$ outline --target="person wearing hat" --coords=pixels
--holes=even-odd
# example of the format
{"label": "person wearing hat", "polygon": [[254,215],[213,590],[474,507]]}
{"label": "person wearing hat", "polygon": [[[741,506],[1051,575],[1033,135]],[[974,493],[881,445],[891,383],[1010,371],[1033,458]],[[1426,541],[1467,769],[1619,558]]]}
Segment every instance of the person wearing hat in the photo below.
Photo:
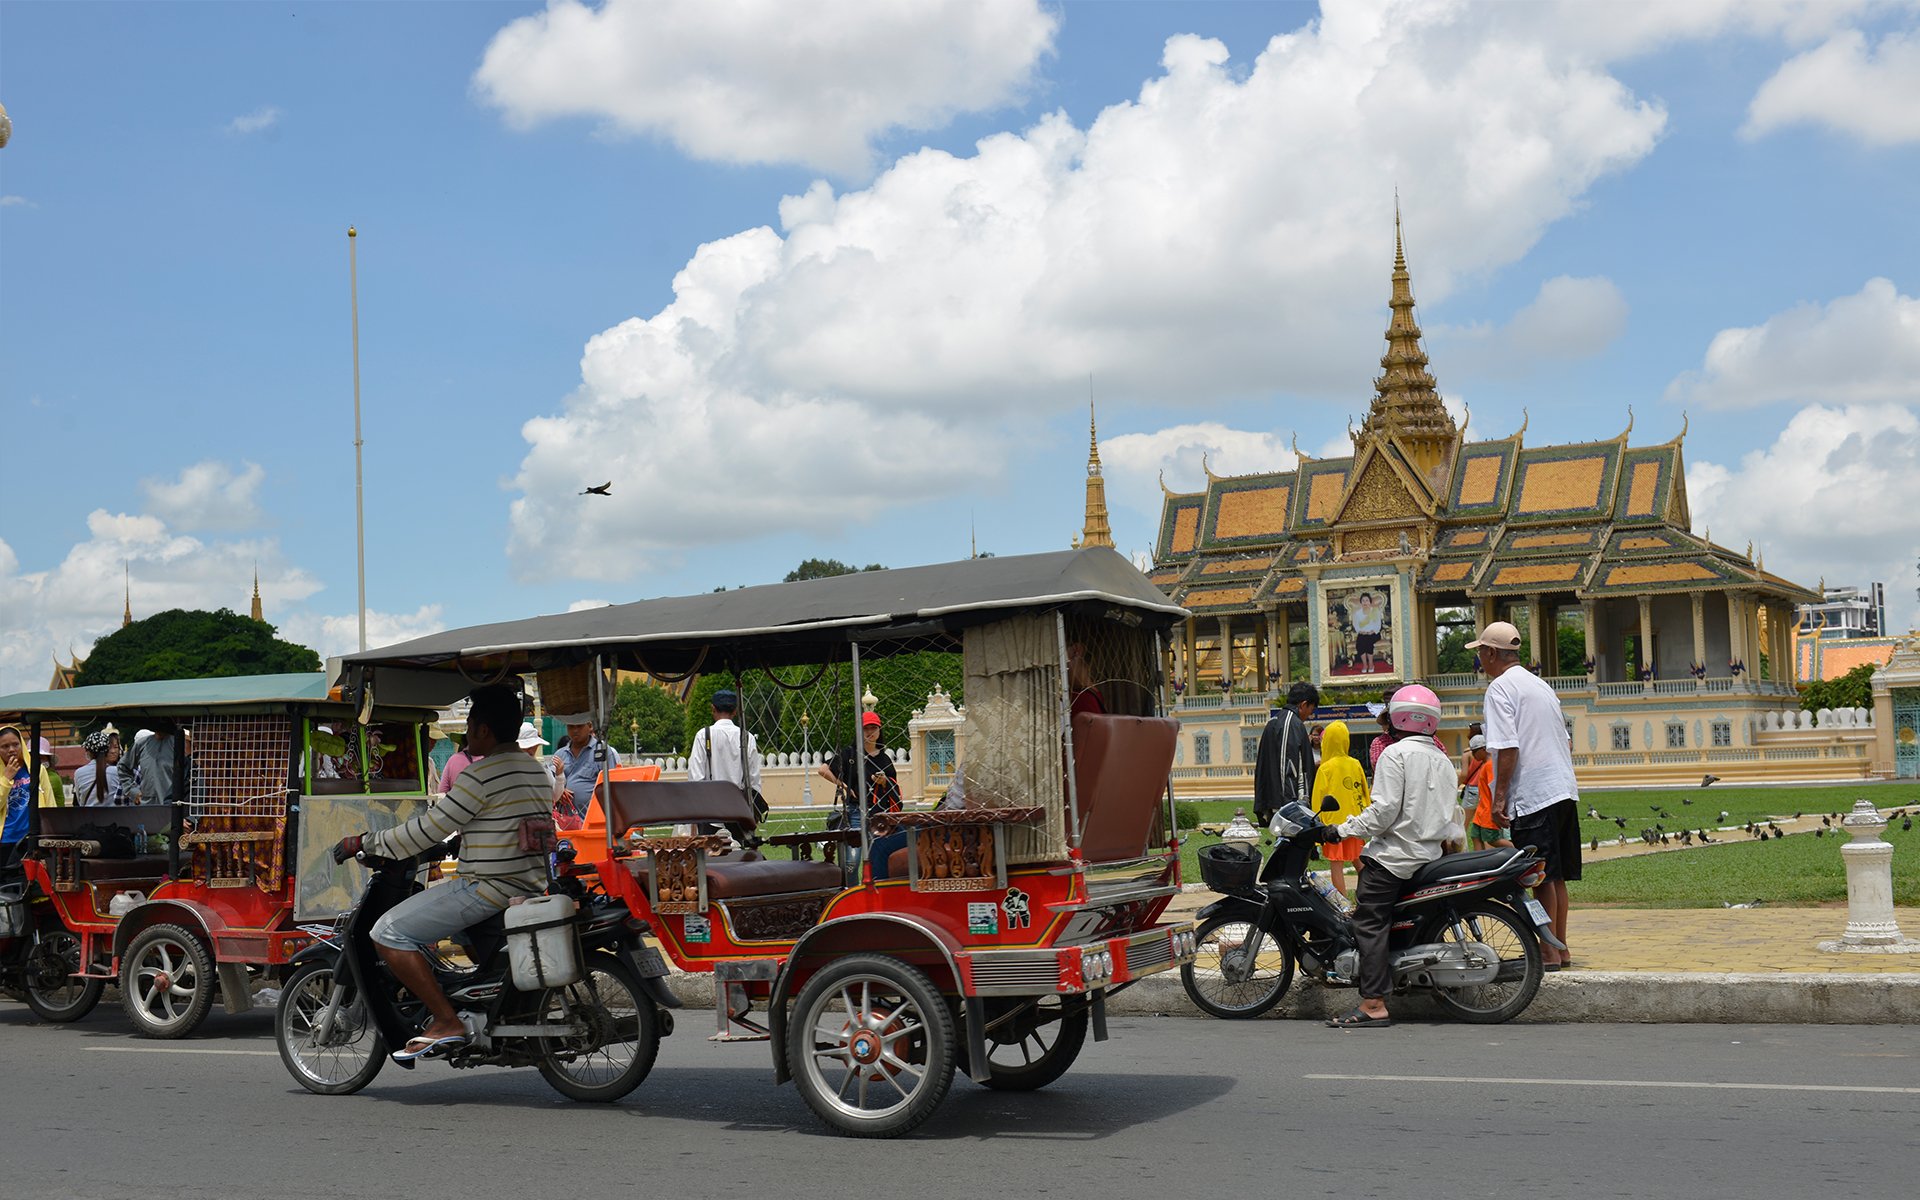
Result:
{"label": "person wearing hat", "polygon": [[554,753],[553,762],[561,782],[561,806],[583,821],[587,816],[601,773],[618,765],[618,756],[604,738],[596,738],[590,720],[566,720],[567,739]]}
{"label": "person wearing hat", "polygon": [[[742,730],[737,723],[739,700],[738,693],[729,688],[714,692],[711,701],[712,723],[694,735],[688,758],[687,777],[689,781],[713,780],[730,782],[743,789],[758,809],[762,807],[762,760],[755,736]],[[702,832],[712,832],[713,828],[703,828]]]}
{"label": "person wearing hat", "polygon": [[[1557,695],[1552,688],[1522,665],[1520,631],[1510,622],[1496,621],[1486,626],[1468,647],[1477,651],[1478,669],[1489,677],[1485,698],[1485,742],[1493,763],[1493,798],[1488,810],[1492,827],[1509,827],[1514,845],[1531,848],[1543,858],[1547,877],[1534,894],[1550,915],[1554,937],[1564,946],[1567,942],[1567,883],[1581,878],[1581,850],[1577,813],[1578,792],[1571,761],[1570,737]],[[1562,970],[1571,958],[1567,949],[1544,944],[1541,951],[1548,971]]]}
{"label": "person wearing hat", "polygon": [[[899,810],[900,802],[897,768],[882,744],[882,717],[869,710],[861,717],[862,747],[866,793],[861,804],[852,803],[861,769],[853,746],[838,749],[819,770],[820,775],[835,785],[837,798],[849,812],[848,828],[859,829],[865,814]],[[884,862],[875,864],[884,872]]]}
{"label": "person wearing hat", "polygon": [[516,744],[519,749],[540,764],[548,779],[553,803],[558,804],[562,791],[562,783],[550,765],[541,760],[541,751],[550,744],[540,734],[536,726],[531,721],[523,721],[520,726]]}
{"label": "person wearing hat", "polygon": [[76,806],[110,806],[124,803],[123,778],[118,766],[122,751],[118,732],[110,725],[84,738],[82,746],[89,758],[74,771],[73,792]]}
{"label": "person wearing hat", "polygon": [[1505,831],[1495,825],[1491,814],[1493,765],[1483,735],[1475,734],[1469,737],[1467,762],[1461,805],[1469,811],[1468,829],[1470,848],[1512,847],[1512,843]]}

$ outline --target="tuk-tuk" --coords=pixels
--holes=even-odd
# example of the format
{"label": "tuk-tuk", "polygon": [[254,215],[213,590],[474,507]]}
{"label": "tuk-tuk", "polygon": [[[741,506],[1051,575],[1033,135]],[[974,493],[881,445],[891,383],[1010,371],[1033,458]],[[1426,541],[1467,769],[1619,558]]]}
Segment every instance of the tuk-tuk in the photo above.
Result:
{"label": "tuk-tuk", "polygon": [[[805,737],[848,744],[817,781],[844,805],[831,828],[764,835],[750,765],[700,764],[697,781],[600,779],[596,799],[605,819],[606,855],[591,866],[601,908],[624,905],[680,971],[714,975],[714,1041],[769,1040],[777,1083],[795,1080],[811,1109],[842,1133],[893,1137],[922,1123],[946,1095],[955,1066],[986,1087],[1029,1091],[1061,1077],[1091,1036],[1106,1040],[1106,1000],[1139,979],[1193,961],[1192,926],[1159,920],[1180,883],[1170,781],[1177,725],[1160,711],[1168,629],[1186,616],[1115,551],[1090,550],[980,559],[611,606],[448,632],[345,658],[340,681],[353,703],[446,706],[478,684],[535,674],[546,709],[591,719],[604,740],[617,670],[671,684],[718,673],[741,698],[738,720],[764,759],[792,765]],[[891,759],[852,751],[871,714],[900,713],[929,679],[965,713],[965,753],[924,762],[907,803],[890,803],[880,778]]]}
{"label": "tuk-tuk", "polygon": [[386,707],[357,709],[329,696],[324,673],[300,673],[91,686],[0,697],[0,711],[32,728],[33,776],[40,778],[39,729],[55,720],[83,731],[114,724],[131,750],[136,729],[168,718],[184,732],[172,736],[172,793],[136,804],[33,806],[8,895],[20,934],[0,957],[0,979],[19,989],[37,1016],[56,1023],[80,1020],[95,1007],[108,982],[116,982],[137,1034],[176,1039],[194,1031],[218,997],[230,1014],[250,1009],[253,990],[313,939],[305,925],[328,928],[357,892],[361,869],[335,870],[326,853],[344,832],[388,827],[410,816],[428,801],[428,748],[421,738],[432,711]]}

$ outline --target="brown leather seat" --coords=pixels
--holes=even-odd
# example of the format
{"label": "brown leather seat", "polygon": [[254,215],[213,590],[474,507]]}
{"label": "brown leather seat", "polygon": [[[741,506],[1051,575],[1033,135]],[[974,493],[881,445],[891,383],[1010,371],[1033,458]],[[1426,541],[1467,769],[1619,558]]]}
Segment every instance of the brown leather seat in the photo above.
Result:
{"label": "brown leather seat", "polygon": [[1082,816],[1081,852],[1089,862],[1122,862],[1145,856],[1158,808],[1163,805],[1178,734],[1178,722],[1165,718],[1083,713],[1073,716],[1074,766],[1077,798]]}
{"label": "brown leather seat", "polygon": [[[713,856],[706,861],[707,892],[710,899],[729,899],[838,888],[843,887],[843,878],[839,867],[833,863],[766,859],[753,852]],[[651,889],[651,864],[643,859],[628,859],[627,866],[643,885]]]}

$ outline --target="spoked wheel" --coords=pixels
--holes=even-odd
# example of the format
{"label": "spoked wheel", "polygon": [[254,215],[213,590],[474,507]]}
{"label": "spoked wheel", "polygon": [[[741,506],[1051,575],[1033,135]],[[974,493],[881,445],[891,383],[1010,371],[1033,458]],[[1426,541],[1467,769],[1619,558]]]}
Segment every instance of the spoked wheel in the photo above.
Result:
{"label": "spoked wheel", "polygon": [[1460,988],[1435,988],[1434,995],[1439,1004],[1465,1022],[1490,1024],[1505,1022],[1520,1014],[1532,1001],[1545,974],[1537,935],[1526,919],[1505,906],[1482,900],[1458,909],[1459,923],[1440,919],[1429,940],[1460,948],[1477,960],[1489,951],[1500,961],[1497,975],[1491,982]]}
{"label": "spoked wheel", "polygon": [[968,1001],[986,1004],[986,1044],[990,1076],[981,1083],[992,1090],[1031,1092],[1059,1079],[1071,1066],[1084,1048],[1090,1017],[1083,998],[1050,996],[1034,1000]]}
{"label": "spoked wheel", "polygon": [[123,958],[120,981],[123,1005],[140,1036],[170,1040],[182,1037],[196,1029],[211,1008],[216,981],[213,957],[199,936],[176,924],[159,924],[141,932],[134,939]]}
{"label": "spoked wheel", "polygon": [[275,1037],[281,1059],[291,1074],[305,1089],[321,1095],[343,1095],[357,1092],[371,1082],[387,1061],[387,1049],[369,1014],[363,998],[331,963],[313,962],[298,968],[284,986],[275,1014]]}
{"label": "spoked wheel", "polygon": [[99,1002],[106,982],[98,978],[82,978],[76,974],[84,968],[81,958],[81,939],[66,929],[35,934],[35,945],[29,952],[25,973],[25,1000],[31,1011],[44,1020],[57,1023],[73,1022],[85,1017]]}
{"label": "spoked wheel", "polygon": [[585,977],[575,984],[547,990],[540,999],[536,1024],[575,1031],[540,1041],[536,1066],[551,1086],[571,1099],[594,1102],[612,1102],[630,1093],[648,1076],[657,1056],[661,1035],[658,1011],[643,991],[641,982],[623,962],[609,954],[589,955]]}
{"label": "spoked wheel", "polygon": [[1237,915],[1220,913],[1201,924],[1196,933],[1197,951],[1193,962],[1181,966],[1181,980],[1189,997],[1204,1013],[1224,1019],[1247,1019],[1257,1017],[1272,1009],[1288,992],[1296,969],[1291,948]]}
{"label": "spoked wheel", "polygon": [[933,1113],[950,1088],[956,1055],[953,1022],[946,1002],[923,973],[895,959],[875,954],[840,958],[814,975],[799,994],[786,1046],[790,1071],[811,1109],[839,1132],[861,1137],[892,1137],[911,1131]]}

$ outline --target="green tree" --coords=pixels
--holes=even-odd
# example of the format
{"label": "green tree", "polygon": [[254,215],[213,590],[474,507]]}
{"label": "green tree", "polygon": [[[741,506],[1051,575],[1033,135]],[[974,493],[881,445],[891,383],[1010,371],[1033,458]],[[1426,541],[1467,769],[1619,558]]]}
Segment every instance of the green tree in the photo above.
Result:
{"label": "green tree", "polygon": [[169,679],[242,676],[322,670],[322,660],[313,649],[277,638],[274,625],[244,617],[224,608],[213,611],[171,609],[125,626],[94,645],[75,681],[80,686]]}
{"label": "green tree", "polygon": [[862,568],[853,566],[836,559],[807,558],[784,577],[783,582],[793,582],[831,577],[868,571],[877,571],[886,569],[883,565],[875,563]]}
{"label": "green tree", "polygon": [[1863,663],[1838,678],[1811,682],[1801,689],[1801,707],[1808,711],[1854,707],[1867,708],[1872,706],[1871,678],[1877,667],[1872,663]]}
{"label": "green tree", "polygon": [[1437,646],[1436,663],[1438,672],[1444,674],[1455,674],[1471,672],[1474,668],[1474,652],[1467,648],[1467,643],[1473,640],[1474,632],[1465,626],[1455,626],[1446,629]]}
{"label": "green tree", "polygon": [[1558,627],[1556,633],[1558,668],[1556,674],[1573,676],[1585,674],[1586,651],[1584,630],[1579,625],[1562,623]]}
{"label": "green tree", "polygon": [[648,755],[672,755],[685,753],[685,708],[673,694],[660,687],[637,681],[624,681],[617,689],[609,736],[615,749],[632,754],[637,736],[640,753]]}

